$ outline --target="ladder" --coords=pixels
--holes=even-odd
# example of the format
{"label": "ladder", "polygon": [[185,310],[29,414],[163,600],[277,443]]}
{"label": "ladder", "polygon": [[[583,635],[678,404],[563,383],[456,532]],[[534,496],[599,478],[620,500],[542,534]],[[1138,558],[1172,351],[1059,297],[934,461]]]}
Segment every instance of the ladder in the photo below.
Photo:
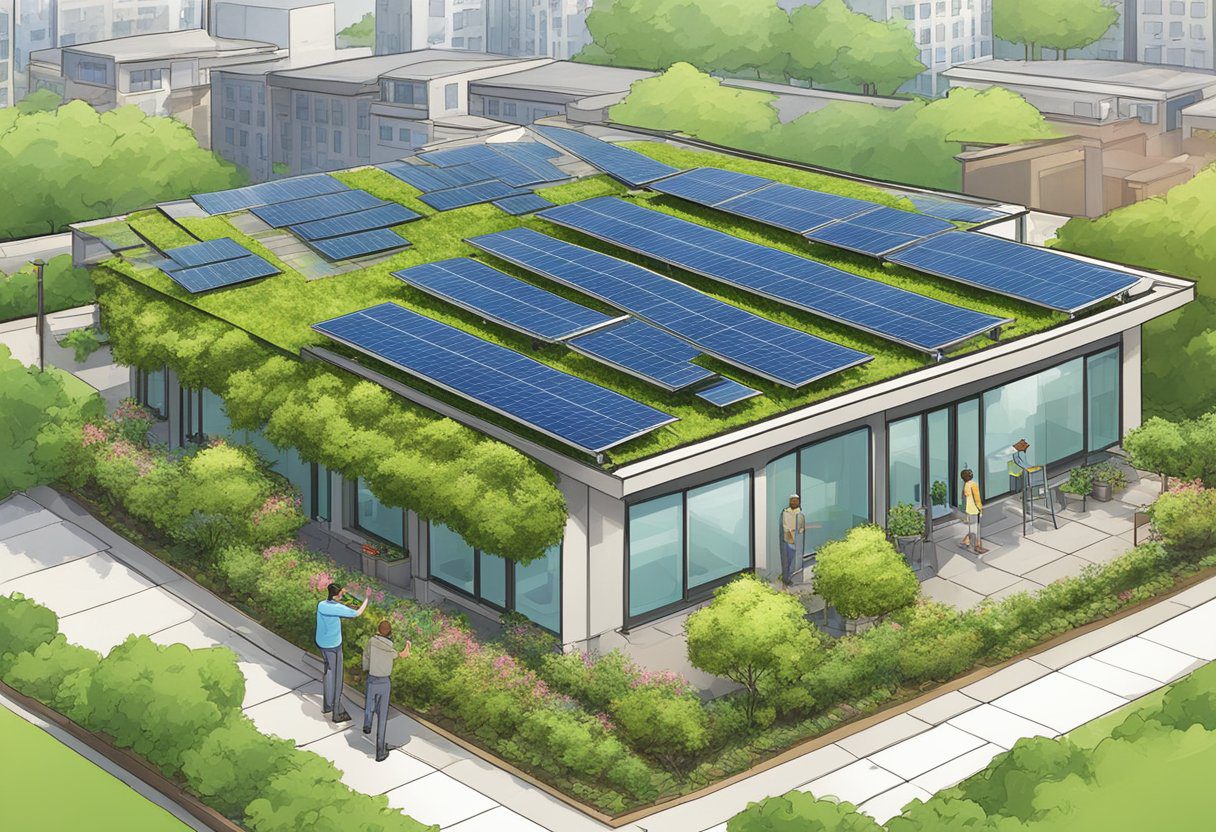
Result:
{"label": "ladder", "polygon": [[1050,517],[1054,528],[1059,529],[1053,500],[1047,480],[1047,471],[1045,466],[1037,465],[1024,468],[1011,460],[1009,468],[1011,475],[1019,478],[1022,483],[1021,491],[1023,536],[1027,535],[1028,526],[1032,531],[1035,518],[1035,503],[1042,503],[1046,515]]}

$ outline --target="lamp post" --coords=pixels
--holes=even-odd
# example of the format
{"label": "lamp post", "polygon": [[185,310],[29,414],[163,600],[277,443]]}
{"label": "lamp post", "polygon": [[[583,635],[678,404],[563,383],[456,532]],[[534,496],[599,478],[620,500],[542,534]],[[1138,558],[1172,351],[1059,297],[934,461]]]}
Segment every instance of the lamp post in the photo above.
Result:
{"label": "lamp post", "polygon": [[38,338],[38,355],[39,369],[44,371],[45,333],[46,326],[45,315],[44,290],[44,268],[46,264],[44,260],[40,258],[33,261],[33,265],[35,269],[37,288],[37,307],[36,330]]}

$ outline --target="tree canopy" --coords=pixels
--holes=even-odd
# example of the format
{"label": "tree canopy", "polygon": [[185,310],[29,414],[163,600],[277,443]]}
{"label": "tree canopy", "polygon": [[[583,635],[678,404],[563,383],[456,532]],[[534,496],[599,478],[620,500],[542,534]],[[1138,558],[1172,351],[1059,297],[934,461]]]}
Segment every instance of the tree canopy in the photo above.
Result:
{"label": "tree canopy", "polygon": [[1103,0],[993,0],[993,31],[996,36],[1007,41],[1024,44],[1026,60],[1033,60],[1037,46],[1058,50],[1066,59],[1068,50],[1084,47],[1100,39],[1118,19],[1120,13],[1114,6]]}
{"label": "tree canopy", "polygon": [[849,84],[858,87],[866,94],[891,93],[926,69],[919,59],[920,51],[914,41],[911,30],[900,21],[891,20],[877,21],[864,14],[852,12],[842,0],[825,0],[817,5],[800,6],[790,16],[790,24],[783,47],[788,54],[786,74],[791,78],[822,84]]}
{"label": "tree canopy", "polygon": [[375,43],[375,18],[374,13],[368,12],[359,20],[351,24],[337,33],[338,45],[343,48],[354,47],[372,47]]}
{"label": "tree canopy", "polygon": [[0,168],[5,174],[0,184],[0,240],[62,231],[69,223],[116,215],[202,191],[219,190],[244,184],[244,178],[237,168],[202,148],[189,128],[173,119],[149,116],[133,105],[101,114],[81,100],[52,109],[40,109],[50,102],[26,99],[26,105],[0,110]]}

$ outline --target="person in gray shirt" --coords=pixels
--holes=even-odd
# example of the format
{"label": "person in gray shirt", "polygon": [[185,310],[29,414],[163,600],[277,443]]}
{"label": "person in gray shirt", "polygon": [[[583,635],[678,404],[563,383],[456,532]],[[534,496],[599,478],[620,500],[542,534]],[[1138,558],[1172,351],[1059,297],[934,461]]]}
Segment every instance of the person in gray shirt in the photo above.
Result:
{"label": "person in gray shirt", "polygon": [[363,732],[370,735],[372,728],[373,715],[377,718],[376,749],[376,762],[387,760],[386,734],[391,688],[391,675],[394,659],[409,657],[412,644],[407,638],[403,651],[398,652],[391,638],[391,623],[383,619],[378,626],[378,634],[369,638],[363,654],[362,666],[366,675],[365,708]]}

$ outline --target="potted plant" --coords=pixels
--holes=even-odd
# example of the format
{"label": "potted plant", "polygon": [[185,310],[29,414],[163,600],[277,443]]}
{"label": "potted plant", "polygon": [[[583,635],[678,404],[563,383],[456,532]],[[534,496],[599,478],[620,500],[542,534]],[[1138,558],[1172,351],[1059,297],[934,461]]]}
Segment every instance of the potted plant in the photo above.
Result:
{"label": "potted plant", "polygon": [[408,552],[393,546],[383,547],[381,554],[376,560],[376,576],[382,581],[392,586],[403,589],[407,587],[410,576],[410,566]]}
{"label": "potted plant", "polygon": [[[938,506],[945,507],[949,498],[949,491],[947,483],[941,480],[935,480],[930,487],[930,497],[932,505],[936,507]],[[940,516],[935,512],[934,517]]]}
{"label": "potted plant", "polygon": [[1085,466],[1077,466],[1070,471],[1068,480],[1059,486],[1059,490],[1062,495],[1066,494],[1080,497],[1082,504],[1081,511],[1086,511],[1086,500],[1093,490],[1093,470]]}
{"label": "potted plant", "polygon": [[1090,468],[1092,480],[1092,496],[1097,500],[1103,502],[1109,501],[1114,493],[1126,488],[1128,481],[1126,474],[1112,461],[1107,460]]}
{"label": "potted plant", "polygon": [[925,519],[920,509],[912,504],[901,502],[889,510],[888,517],[887,530],[894,540],[899,551],[907,556],[913,543],[923,538],[925,533]]}

